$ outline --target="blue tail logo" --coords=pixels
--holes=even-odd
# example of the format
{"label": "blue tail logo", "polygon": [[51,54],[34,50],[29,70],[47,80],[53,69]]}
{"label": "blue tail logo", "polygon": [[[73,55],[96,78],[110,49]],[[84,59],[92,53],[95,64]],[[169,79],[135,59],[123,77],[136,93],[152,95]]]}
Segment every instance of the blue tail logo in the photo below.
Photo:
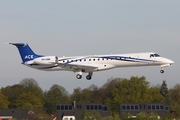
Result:
{"label": "blue tail logo", "polygon": [[14,45],[18,48],[21,58],[23,62],[23,63],[34,59],[39,57],[43,57],[40,55],[38,55],[34,53],[27,43],[8,43]]}

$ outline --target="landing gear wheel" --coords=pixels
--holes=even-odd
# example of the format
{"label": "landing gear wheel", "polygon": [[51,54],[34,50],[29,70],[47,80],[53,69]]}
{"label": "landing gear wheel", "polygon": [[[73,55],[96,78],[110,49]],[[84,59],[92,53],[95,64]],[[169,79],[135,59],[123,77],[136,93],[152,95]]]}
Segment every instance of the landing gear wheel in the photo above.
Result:
{"label": "landing gear wheel", "polygon": [[164,73],[164,70],[160,70],[160,73]]}
{"label": "landing gear wheel", "polygon": [[77,79],[81,79],[82,77],[82,75],[78,74],[76,76]]}
{"label": "landing gear wheel", "polygon": [[86,78],[87,80],[91,80],[92,77],[89,75],[87,75]]}

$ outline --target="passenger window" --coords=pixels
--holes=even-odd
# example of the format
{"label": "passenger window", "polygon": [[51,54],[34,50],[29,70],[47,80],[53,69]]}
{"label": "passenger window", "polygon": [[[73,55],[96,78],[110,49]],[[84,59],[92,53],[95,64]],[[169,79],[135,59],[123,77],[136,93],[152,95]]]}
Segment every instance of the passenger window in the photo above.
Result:
{"label": "passenger window", "polygon": [[91,61],[91,59],[88,60]]}
{"label": "passenger window", "polygon": [[92,60],[95,61],[95,59]]}
{"label": "passenger window", "polygon": [[86,59],[83,60],[86,61]]}

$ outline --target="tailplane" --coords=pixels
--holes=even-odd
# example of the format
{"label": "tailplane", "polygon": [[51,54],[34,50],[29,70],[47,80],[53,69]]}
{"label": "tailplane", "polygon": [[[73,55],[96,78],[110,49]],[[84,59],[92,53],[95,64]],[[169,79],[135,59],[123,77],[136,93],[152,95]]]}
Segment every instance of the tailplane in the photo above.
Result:
{"label": "tailplane", "polygon": [[43,57],[40,55],[38,55],[34,53],[27,43],[8,43],[14,45],[15,45],[18,49],[23,62],[23,63],[34,59],[39,57]]}

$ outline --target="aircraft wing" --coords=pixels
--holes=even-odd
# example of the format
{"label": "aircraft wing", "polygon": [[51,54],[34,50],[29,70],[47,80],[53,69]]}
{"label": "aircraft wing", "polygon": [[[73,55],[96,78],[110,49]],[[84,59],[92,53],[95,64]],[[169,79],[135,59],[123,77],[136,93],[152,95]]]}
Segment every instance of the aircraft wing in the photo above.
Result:
{"label": "aircraft wing", "polygon": [[97,66],[92,66],[84,64],[79,65],[81,64],[74,64],[70,63],[72,64],[58,63],[59,66],[65,68],[69,68],[73,70],[74,71],[85,70],[81,72],[92,71],[98,68]]}

